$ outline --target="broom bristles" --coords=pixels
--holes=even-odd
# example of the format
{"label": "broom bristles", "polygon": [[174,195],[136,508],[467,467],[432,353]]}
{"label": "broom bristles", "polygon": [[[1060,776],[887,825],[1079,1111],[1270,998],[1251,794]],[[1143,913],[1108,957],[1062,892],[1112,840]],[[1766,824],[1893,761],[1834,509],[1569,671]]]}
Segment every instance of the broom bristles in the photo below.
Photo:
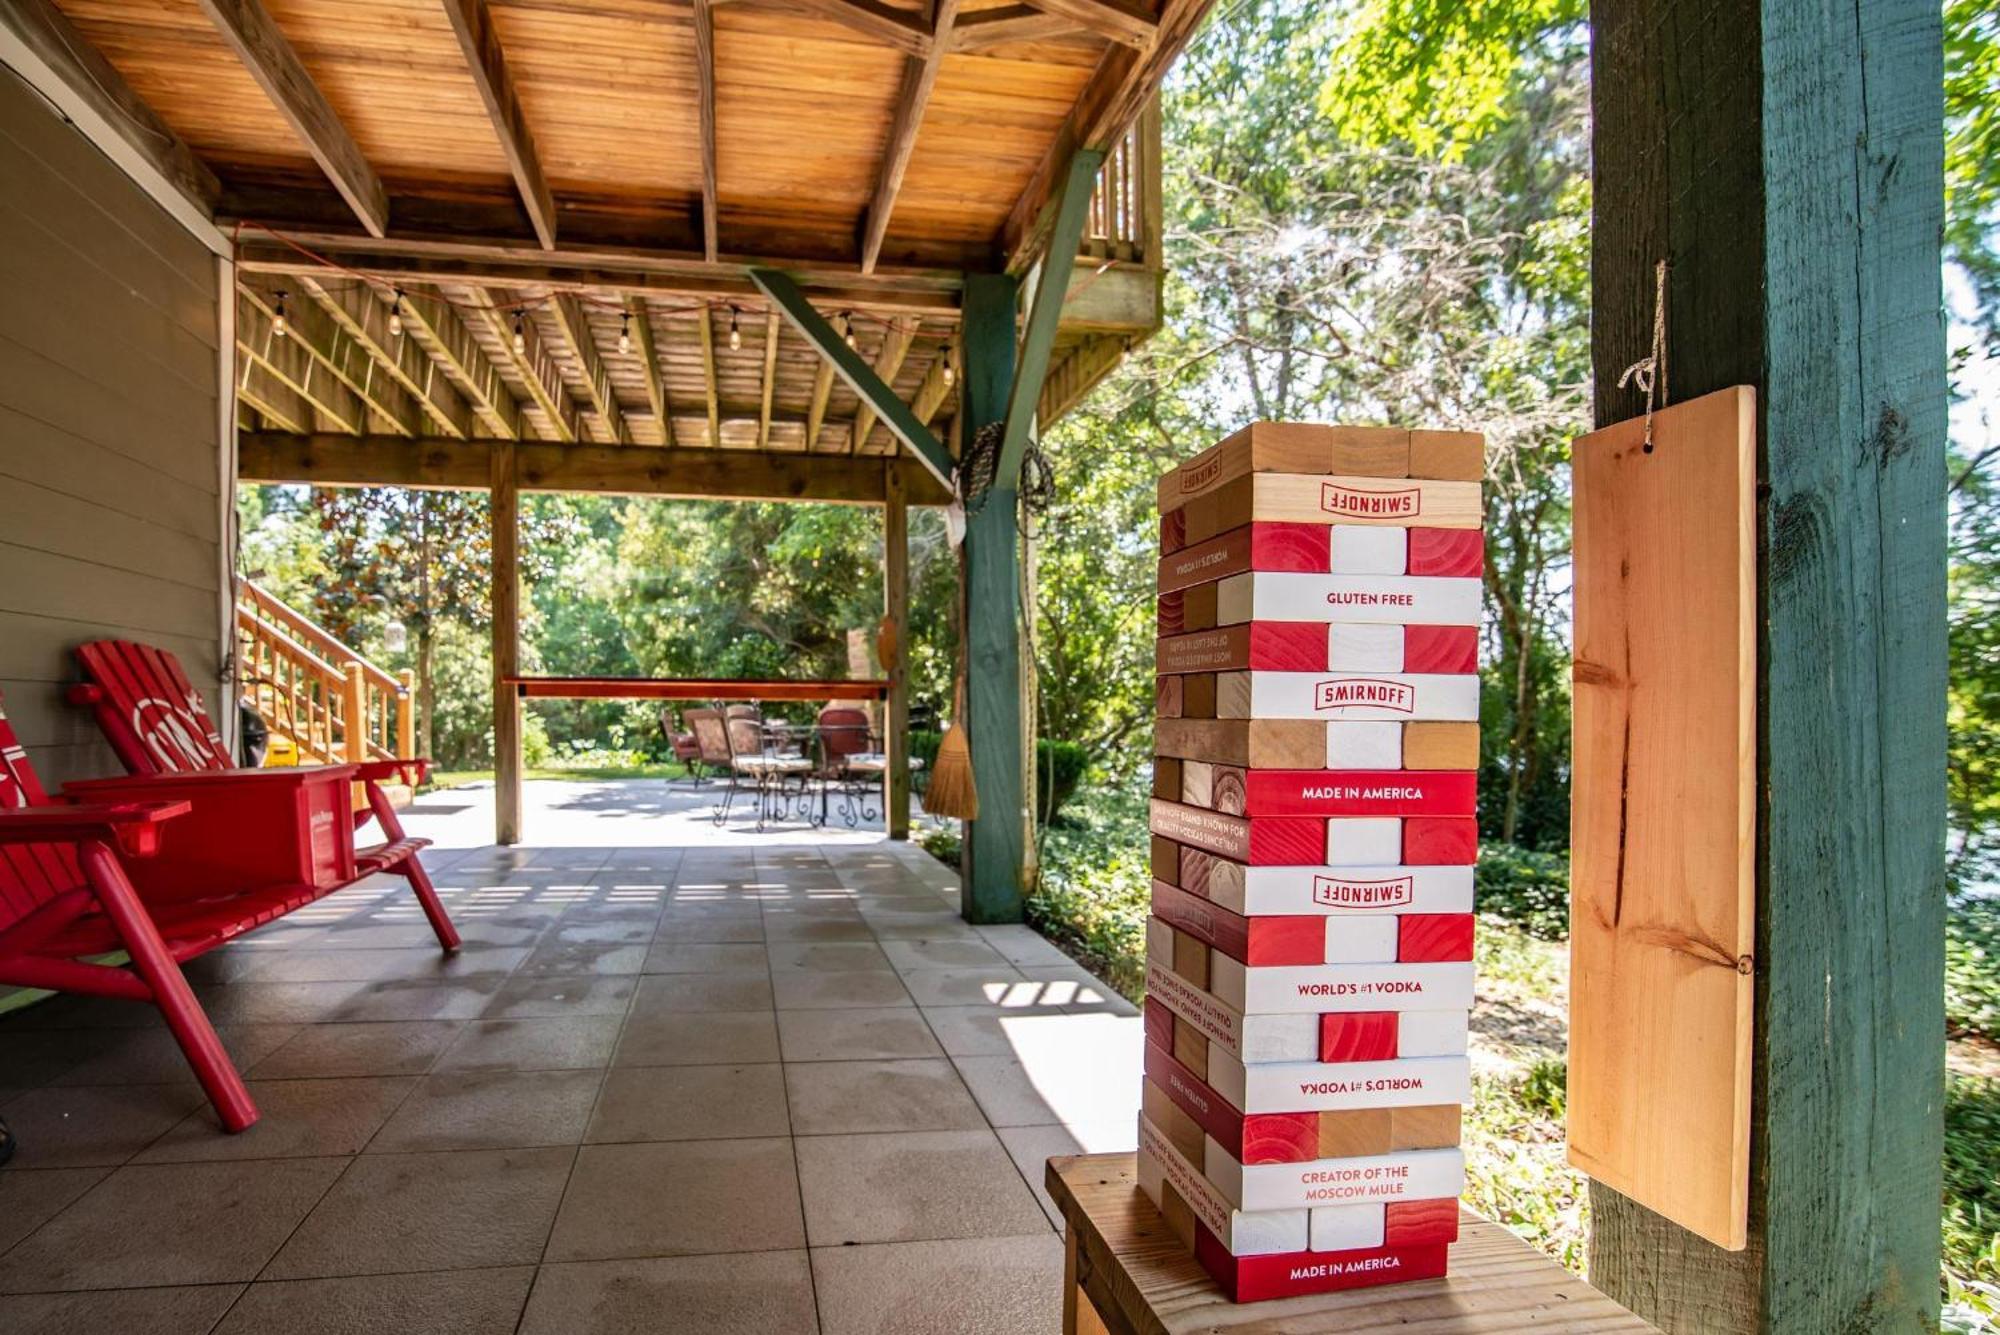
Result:
{"label": "broom bristles", "polygon": [[943,734],[923,803],[924,810],[931,815],[969,820],[977,819],[978,803],[965,729],[955,723]]}

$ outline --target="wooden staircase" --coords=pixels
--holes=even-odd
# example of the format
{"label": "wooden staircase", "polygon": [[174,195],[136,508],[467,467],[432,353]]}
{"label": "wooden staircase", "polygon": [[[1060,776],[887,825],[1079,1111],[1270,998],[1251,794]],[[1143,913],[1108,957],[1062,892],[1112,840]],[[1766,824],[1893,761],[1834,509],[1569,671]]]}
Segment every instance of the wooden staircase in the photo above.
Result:
{"label": "wooden staircase", "polygon": [[[285,603],[248,580],[239,582],[236,609],[239,678],[244,692],[272,732],[266,765],[303,765],[414,757],[415,753],[416,686],[413,672],[388,673]],[[407,787],[383,785],[398,806],[411,798]]]}

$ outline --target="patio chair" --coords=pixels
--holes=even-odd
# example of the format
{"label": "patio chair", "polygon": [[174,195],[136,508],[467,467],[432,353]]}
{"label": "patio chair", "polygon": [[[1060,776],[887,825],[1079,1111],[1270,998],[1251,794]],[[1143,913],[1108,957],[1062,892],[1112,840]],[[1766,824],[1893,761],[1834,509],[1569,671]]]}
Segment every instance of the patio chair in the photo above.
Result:
{"label": "patio chair", "polygon": [[[69,688],[69,701],[91,707],[102,733],[129,774],[125,780],[94,780],[71,787],[90,797],[189,797],[202,805],[254,801],[259,776],[272,776],[267,783],[319,767],[236,770],[199,696],[173,654],[141,643],[106,640],[82,644],[75,653],[87,682]],[[349,808],[355,832],[373,817],[384,836],[379,844],[354,849],[350,882],[383,871],[408,881],[444,950],[457,950],[460,941],[418,857],[432,841],[407,835],[382,783],[397,777],[414,789],[427,772],[428,761],[419,757],[367,761],[348,766],[364,789],[365,806]]]}
{"label": "patio chair", "polygon": [[[50,800],[0,709],[0,984],[149,1002],[158,1007],[226,1131],[242,1131],[258,1120],[257,1108],[181,970],[181,964],[260,924],[319,897],[309,886],[273,887],[156,903],[143,902],[127,873],[127,862],[146,859],[159,850],[163,826],[191,812],[185,799],[69,805]],[[92,961],[121,950],[130,958],[130,968]]]}
{"label": "patio chair", "polygon": [[812,762],[797,754],[780,754],[769,744],[762,719],[737,717],[726,720],[726,727],[730,752],[730,784],[715,815],[715,823],[720,825],[726,822],[737,792],[747,789],[755,794],[757,806],[756,828],[761,832],[768,818],[787,798],[786,786],[793,779],[804,780],[812,771]]}
{"label": "patio chair", "polygon": [[[872,792],[881,791],[885,807],[888,760],[880,734],[872,732],[867,711],[852,706],[830,705],[822,709],[818,717],[819,764],[817,774],[823,785],[832,785],[840,792],[842,821],[851,828],[863,820],[876,820],[878,811],[868,800]],[[910,759],[911,771],[920,771],[924,764],[919,758]]]}
{"label": "patio chair", "polygon": [[663,735],[668,741],[674,758],[685,766],[693,782],[693,786],[699,787],[703,782],[701,747],[690,726],[688,731],[681,731],[676,728],[673,709],[670,705],[660,709],[659,724]]}

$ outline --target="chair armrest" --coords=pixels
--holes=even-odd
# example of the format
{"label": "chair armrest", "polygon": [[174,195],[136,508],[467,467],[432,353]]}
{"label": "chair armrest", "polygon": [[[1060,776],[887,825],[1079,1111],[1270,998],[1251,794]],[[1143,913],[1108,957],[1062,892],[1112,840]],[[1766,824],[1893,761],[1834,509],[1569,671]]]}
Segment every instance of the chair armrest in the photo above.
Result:
{"label": "chair armrest", "polygon": [[128,856],[147,857],[158,850],[161,824],[192,810],[192,804],[184,800],[142,803],[110,803],[42,806],[0,810],[0,846],[30,843],[70,843],[112,836]]}
{"label": "chair armrest", "polygon": [[422,783],[427,776],[430,762],[427,757],[412,757],[365,761],[356,764],[356,778],[362,781],[378,783],[398,776],[413,788]]}

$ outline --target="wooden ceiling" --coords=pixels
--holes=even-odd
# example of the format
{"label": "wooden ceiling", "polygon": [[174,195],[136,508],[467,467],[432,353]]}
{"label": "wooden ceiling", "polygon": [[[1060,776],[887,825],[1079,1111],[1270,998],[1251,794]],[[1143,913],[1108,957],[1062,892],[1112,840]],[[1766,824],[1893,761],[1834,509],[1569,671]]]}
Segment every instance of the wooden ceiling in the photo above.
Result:
{"label": "wooden ceiling", "polygon": [[0,0],[0,22],[81,91],[125,117],[124,136],[231,235],[242,282],[237,321],[246,427],[296,432],[727,447],[815,453],[894,454],[897,444],[803,338],[773,314],[745,277],[750,264],[783,266],[924,421],[952,412],[957,295],[964,271],[1022,270],[1034,257],[1047,201],[1078,148],[1111,150],[1053,377],[1071,400],[1157,324],[1158,119],[1143,115],[1160,77],[1202,19],[1207,0],[68,0]]}

